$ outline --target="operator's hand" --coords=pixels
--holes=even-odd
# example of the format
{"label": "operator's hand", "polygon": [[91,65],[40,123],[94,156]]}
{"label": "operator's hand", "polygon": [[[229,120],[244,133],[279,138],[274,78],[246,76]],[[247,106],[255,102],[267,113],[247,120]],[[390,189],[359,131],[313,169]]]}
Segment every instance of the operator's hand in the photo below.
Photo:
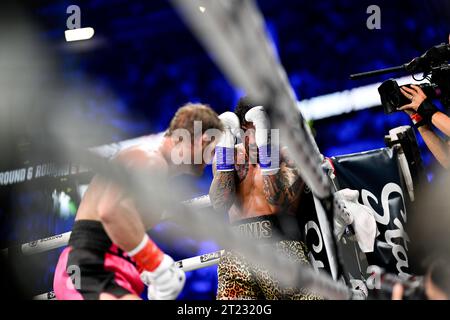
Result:
{"label": "operator's hand", "polygon": [[[403,95],[411,101],[412,102],[399,108],[399,110],[405,110],[403,111],[409,110],[413,113],[417,111],[419,107],[422,103],[424,101],[428,98],[420,87],[415,85],[411,85],[411,88],[404,86],[400,87],[400,89]],[[410,115],[409,113],[407,112]]]}
{"label": "operator's hand", "polygon": [[413,114],[417,113],[411,109],[406,109],[404,110],[403,110],[410,118]]}

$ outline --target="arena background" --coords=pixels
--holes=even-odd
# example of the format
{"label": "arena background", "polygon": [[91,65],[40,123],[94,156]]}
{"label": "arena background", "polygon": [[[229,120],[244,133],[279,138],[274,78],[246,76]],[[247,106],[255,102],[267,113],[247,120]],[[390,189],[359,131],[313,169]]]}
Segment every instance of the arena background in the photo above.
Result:
{"label": "arena background", "polygon": [[[208,103],[219,113],[233,109],[242,92],[236,91],[226,80],[167,1],[92,0],[88,1],[37,1],[27,6],[29,17],[39,24],[38,40],[55,50],[65,81],[73,88],[84,88],[89,82],[89,94],[62,108],[70,108],[73,122],[81,122],[93,128],[101,128],[110,133],[99,145],[163,131],[177,108],[188,101]],[[275,44],[279,57],[288,74],[299,101],[382,81],[390,77],[384,76],[356,81],[349,80],[349,74],[403,64],[432,46],[447,41],[450,30],[450,20],[441,13],[449,10],[449,1],[365,1],[343,0],[337,1],[259,0],[258,4],[266,19],[268,31]],[[12,211],[3,205],[0,209],[0,241],[2,248],[65,232],[70,230],[78,201],[71,191],[58,188],[57,192],[52,199],[53,190],[30,190],[14,193],[16,205]],[[379,106],[372,108],[317,120],[312,123],[320,149],[325,156],[341,155],[384,147],[384,136],[390,128],[411,123],[404,113],[385,115]],[[211,267],[187,273],[187,283],[180,299],[214,299],[217,282],[216,267]],[[89,45],[65,47],[66,9],[71,3],[81,6],[81,25],[93,27],[96,33]],[[177,259],[218,250],[217,244],[210,242],[199,242],[181,237],[175,242],[159,244]],[[55,250],[38,256],[48,267],[38,267],[33,277],[32,289],[36,295],[51,290],[54,267],[60,250]],[[210,166],[203,177],[196,179],[181,177],[177,182],[189,184],[191,192],[186,199],[207,193],[212,176]],[[376,3],[381,9],[381,30],[370,30],[366,27],[367,7]],[[432,179],[435,160],[418,137],[428,176]],[[157,227],[152,233],[157,241],[165,228],[175,228],[167,223]],[[83,140],[90,132],[79,132],[78,139]]]}

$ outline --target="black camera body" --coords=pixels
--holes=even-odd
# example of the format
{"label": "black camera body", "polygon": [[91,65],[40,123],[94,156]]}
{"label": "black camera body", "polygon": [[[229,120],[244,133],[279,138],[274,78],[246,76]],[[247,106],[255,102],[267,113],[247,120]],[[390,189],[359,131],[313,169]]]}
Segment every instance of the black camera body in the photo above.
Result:
{"label": "black camera body", "polygon": [[[406,98],[402,93],[398,84],[394,79],[390,79],[385,81],[378,87],[378,91],[380,95],[382,105],[385,113],[388,114],[398,111],[400,107],[410,103],[411,101]],[[441,97],[441,90],[437,85],[429,83],[424,83],[416,85],[423,90],[428,99],[435,99]],[[410,84],[404,86],[410,86]]]}
{"label": "black camera body", "polygon": [[[403,65],[379,70],[360,73],[351,75],[350,79],[358,79],[395,72],[404,71],[412,75],[419,73],[423,73],[423,79],[427,79],[431,82],[428,84],[421,84],[420,86],[429,99],[433,99],[438,98],[446,108],[450,108],[450,64],[447,63],[450,59],[450,44],[442,43],[431,48],[422,55]],[[398,85],[395,80],[391,79],[384,82],[378,89],[384,110],[388,114],[397,111],[399,107],[410,103],[410,101],[402,94]]]}

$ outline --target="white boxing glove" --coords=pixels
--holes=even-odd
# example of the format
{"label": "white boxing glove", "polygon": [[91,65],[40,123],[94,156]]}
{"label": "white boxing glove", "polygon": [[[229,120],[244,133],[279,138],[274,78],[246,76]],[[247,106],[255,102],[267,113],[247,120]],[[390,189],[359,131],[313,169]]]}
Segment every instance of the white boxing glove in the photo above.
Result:
{"label": "white boxing glove", "polygon": [[142,281],[148,286],[148,291],[147,295],[149,300],[175,300],[184,287],[185,281],[185,274],[183,270],[176,266],[172,258],[165,254],[163,259],[158,267],[153,272],[147,271],[143,271],[140,276]]}
{"label": "white boxing glove", "polygon": [[271,141],[269,145],[269,139],[270,123],[269,118],[265,111],[263,106],[257,106],[250,109],[245,115],[246,122],[252,122],[255,128],[255,140],[258,148],[259,162],[262,174],[265,175],[274,174],[278,172],[280,164],[280,155],[278,142]]}
{"label": "white boxing glove", "polygon": [[267,145],[269,136],[268,134],[270,129],[270,122],[268,117],[263,106],[252,107],[245,115],[246,122],[252,122],[255,128],[255,137],[256,143],[258,147],[263,147]]}
{"label": "white boxing glove", "polygon": [[231,112],[225,112],[220,115],[219,118],[223,124],[224,130],[220,140],[217,145],[215,150],[216,162],[216,171],[232,171],[235,169],[234,164],[234,154],[235,148],[236,138],[240,130],[240,123],[239,119],[235,113]]}

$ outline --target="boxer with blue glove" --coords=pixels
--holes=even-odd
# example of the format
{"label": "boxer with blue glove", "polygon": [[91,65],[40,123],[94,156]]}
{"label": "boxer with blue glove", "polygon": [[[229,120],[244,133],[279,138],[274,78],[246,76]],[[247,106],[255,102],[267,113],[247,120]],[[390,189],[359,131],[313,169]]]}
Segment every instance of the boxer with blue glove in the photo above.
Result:
{"label": "boxer with blue glove", "polygon": [[[280,149],[277,139],[277,132],[272,130],[268,116],[263,106],[244,97],[239,103],[234,113],[227,112],[219,116],[226,132],[216,149],[216,155],[213,165],[214,177],[209,193],[212,205],[218,211],[227,212],[233,228],[243,236],[270,246],[269,250],[275,250],[287,255],[291,259],[301,264],[309,264],[300,234],[289,234],[281,225],[282,216],[294,216],[305,203],[304,198],[313,207],[311,194],[298,173],[296,165],[289,159],[286,148]],[[302,288],[280,288],[275,277],[267,276],[267,270],[249,262],[239,253],[238,249],[228,251],[221,259],[218,269],[218,299],[314,299],[318,297]]]}

